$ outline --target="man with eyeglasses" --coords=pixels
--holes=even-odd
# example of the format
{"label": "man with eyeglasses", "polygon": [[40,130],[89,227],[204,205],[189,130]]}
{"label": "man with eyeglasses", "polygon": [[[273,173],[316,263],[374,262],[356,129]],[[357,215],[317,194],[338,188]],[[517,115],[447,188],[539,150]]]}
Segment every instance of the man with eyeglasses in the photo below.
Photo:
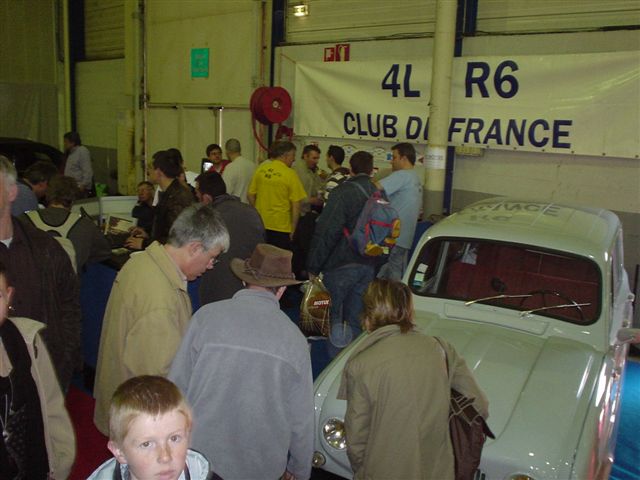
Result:
{"label": "man with eyeglasses", "polygon": [[101,433],[108,434],[108,416],[111,397],[116,388],[124,381],[139,375],[166,375],[193,312],[187,288],[188,281],[194,280],[213,267],[219,255],[228,250],[230,241],[228,232],[220,214],[209,206],[190,206],[182,211],[171,227],[166,245],[155,241],[144,252],[131,256],[116,278],[107,305],[102,327],[94,392],[96,400],[94,421]]}

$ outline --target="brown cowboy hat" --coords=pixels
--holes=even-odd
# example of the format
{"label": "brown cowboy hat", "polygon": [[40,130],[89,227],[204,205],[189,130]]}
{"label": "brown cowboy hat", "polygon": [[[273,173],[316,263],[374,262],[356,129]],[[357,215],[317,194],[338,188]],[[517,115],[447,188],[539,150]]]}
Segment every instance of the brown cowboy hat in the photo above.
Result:
{"label": "brown cowboy hat", "polygon": [[230,267],[234,274],[243,281],[248,284],[266,287],[275,287],[293,285],[302,283],[302,281],[296,280],[291,268],[292,252],[267,244],[260,243],[256,246],[250,258],[246,259],[235,258],[231,260]]}

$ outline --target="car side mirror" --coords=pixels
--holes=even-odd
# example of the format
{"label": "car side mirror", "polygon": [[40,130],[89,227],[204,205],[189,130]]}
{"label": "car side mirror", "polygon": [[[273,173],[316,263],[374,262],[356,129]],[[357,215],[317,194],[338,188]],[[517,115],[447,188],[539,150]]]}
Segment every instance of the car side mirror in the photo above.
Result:
{"label": "car side mirror", "polygon": [[636,328],[621,328],[617,333],[617,340],[621,343],[640,344],[640,329]]}

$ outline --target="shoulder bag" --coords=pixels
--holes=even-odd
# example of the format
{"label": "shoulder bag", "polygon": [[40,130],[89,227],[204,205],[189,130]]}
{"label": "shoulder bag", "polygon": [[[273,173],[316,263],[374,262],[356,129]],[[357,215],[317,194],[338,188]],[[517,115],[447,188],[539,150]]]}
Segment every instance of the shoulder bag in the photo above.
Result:
{"label": "shoulder bag", "polygon": [[[472,480],[480,463],[482,450],[487,437],[495,438],[484,419],[473,405],[474,398],[469,398],[451,387],[449,418],[449,428],[454,455],[455,471],[455,480]],[[439,343],[445,354],[448,377],[450,373],[447,350],[439,338],[434,337]]]}

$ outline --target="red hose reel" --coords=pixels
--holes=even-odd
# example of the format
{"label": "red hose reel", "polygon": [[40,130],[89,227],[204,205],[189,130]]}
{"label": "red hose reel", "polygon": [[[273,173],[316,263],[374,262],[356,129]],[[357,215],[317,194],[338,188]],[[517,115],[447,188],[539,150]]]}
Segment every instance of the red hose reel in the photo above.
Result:
{"label": "red hose reel", "polygon": [[[252,124],[254,136],[261,147],[265,150],[267,149],[257,134],[255,124],[255,120],[264,125],[270,125],[283,122],[290,116],[292,105],[292,100],[287,90],[281,87],[259,87],[253,93],[250,100],[250,110],[252,114]],[[293,130],[283,125],[279,126],[276,137],[285,134],[289,136],[289,140],[293,135]]]}

